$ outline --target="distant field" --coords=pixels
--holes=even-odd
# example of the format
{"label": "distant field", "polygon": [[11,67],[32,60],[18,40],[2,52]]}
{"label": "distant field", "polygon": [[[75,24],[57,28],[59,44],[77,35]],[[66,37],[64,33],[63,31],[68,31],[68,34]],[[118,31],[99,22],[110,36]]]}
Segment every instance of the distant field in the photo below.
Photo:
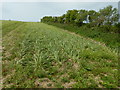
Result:
{"label": "distant field", "polygon": [[113,51],[105,45],[88,38],[75,34],[53,26],[41,23],[35,22],[28,22],[8,21],[3,21],[2,25],[3,45],[3,49],[2,60],[3,66],[2,70],[3,74],[3,87],[6,88],[64,88],[71,88],[69,87],[76,88],[117,88],[118,86],[118,58],[117,53]]}

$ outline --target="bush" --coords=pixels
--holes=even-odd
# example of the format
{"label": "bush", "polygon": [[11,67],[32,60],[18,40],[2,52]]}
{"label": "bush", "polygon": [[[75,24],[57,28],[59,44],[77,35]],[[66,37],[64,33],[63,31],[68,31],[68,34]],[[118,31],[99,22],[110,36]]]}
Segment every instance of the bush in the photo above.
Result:
{"label": "bush", "polygon": [[116,24],[115,25],[116,29],[117,27],[117,32],[120,33],[120,23]]}
{"label": "bush", "polygon": [[118,28],[120,28],[120,22],[117,24],[114,25]]}
{"label": "bush", "polygon": [[108,25],[104,25],[100,26],[100,31],[104,32],[117,33],[118,33],[119,29],[119,27],[118,29],[119,25],[118,27],[114,25],[113,26],[111,25],[112,26]]}

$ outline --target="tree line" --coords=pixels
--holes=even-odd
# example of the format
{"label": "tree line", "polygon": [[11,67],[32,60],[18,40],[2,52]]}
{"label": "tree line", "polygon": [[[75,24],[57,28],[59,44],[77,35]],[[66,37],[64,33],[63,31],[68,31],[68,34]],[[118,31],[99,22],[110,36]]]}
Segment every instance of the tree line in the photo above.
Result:
{"label": "tree line", "polygon": [[46,16],[41,19],[41,22],[47,23],[47,22],[62,23],[73,24],[78,26],[82,26],[82,25],[86,24],[90,26],[95,26],[110,25],[114,25],[118,23],[119,16],[118,11],[118,9],[116,8],[114,8],[110,5],[104,8],[99,10],[100,11],[90,10],[82,10],[84,9],[80,10],[74,10],[76,9],[72,10],[68,10],[65,15],[64,13],[62,16],[54,16],[56,17],[50,16]]}

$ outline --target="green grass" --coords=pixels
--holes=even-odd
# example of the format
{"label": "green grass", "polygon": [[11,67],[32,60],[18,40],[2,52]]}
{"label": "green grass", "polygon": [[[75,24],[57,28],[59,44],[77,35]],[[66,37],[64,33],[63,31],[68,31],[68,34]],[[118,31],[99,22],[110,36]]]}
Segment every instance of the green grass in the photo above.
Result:
{"label": "green grass", "polygon": [[8,25],[14,22],[12,21],[6,21],[2,26],[5,24],[9,26],[9,30],[7,29],[8,27],[4,27],[1,31],[6,32],[3,36],[3,59],[2,57],[3,67],[2,69],[3,73],[3,87],[6,88],[45,88],[49,87],[54,88],[72,87],[77,88],[101,88],[99,87],[106,88],[117,88],[118,86],[118,79],[117,70],[118,64],[117,53],[112,51],[112,50],[104,45],[87,38],[65,31],[62,29],[56,27],[41,23],[31,22],[21,23],[17,22],[18,27],[14,28],[14,24],[12,25]]}
{"label": "green grass", "polygon": [[120,46],[119,40],[120,42],[119,33],[117,33],[111,32],[113,28],[115,32],[116,28],[111,27],[111,30],[107,31],[108,30],[104,27],[94,27],[90,28],[85,25],[80,27],[74,26],[76,25],[68,24],[54,23],[48,23],[48,24],[59,27],[66,30],[70,31],[83,36],[87,38],[90,38],[105,44],[109,47],[116,50],[117,51],[118,51],[118,47]]}

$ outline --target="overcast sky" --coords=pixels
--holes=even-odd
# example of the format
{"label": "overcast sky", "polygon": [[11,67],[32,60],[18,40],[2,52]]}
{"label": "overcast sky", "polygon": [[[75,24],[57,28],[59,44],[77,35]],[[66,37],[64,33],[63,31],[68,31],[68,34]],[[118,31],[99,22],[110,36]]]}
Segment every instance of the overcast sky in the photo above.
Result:
{"label": "overcast sky", "polygon": [[[0,17],[0,19],[7,20],[11,19],[12,20],[29,21],[35,21],[33,22],[40,21],[38,20],[44,16],[59,16],[65,13],[66,13],[67,10],[78,9],[83,9],[90,10],[92,9],[97,11],[102,8],[107,7],[105,6],[111,5],[116,8],[118,8],[118,2],[38,2],[35,0],[37,2],[28,2],[25,0],[23,0],[27,2],[20,2],[20,0],[17,1],[19,2],[10,2],[11,0],[9,0],[9,3],[7,0],[3,1],[5,2],[2,2],[2,7],[0,4],[0,8],[2,8],[2,17]],[[75,0],[70,0],[73,1],[77,1]],[[15,1],[16,0],[14,0],[11,1]],[[56,0],[52,0],[54,1]]]}
{"label": "overcast sky", "polygon": [[0,2],[116,2],[120,1],[120,0],[0,0]]}

